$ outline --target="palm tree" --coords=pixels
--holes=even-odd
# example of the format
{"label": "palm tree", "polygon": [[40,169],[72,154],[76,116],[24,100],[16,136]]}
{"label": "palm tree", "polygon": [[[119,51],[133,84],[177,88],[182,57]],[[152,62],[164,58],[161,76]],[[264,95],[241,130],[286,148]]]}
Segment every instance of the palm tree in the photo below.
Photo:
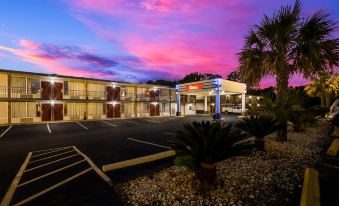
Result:
{"label": "palm tree", "polygon": [[[252,85],[257,85],[263,77],[272,75],[276,77],[277,97],[277,101],[285,102],[288,94],[289,76],[296,73],[302,73],[306,78],[319,76],[319,74],[332,71],[335,66],[338,66],[339,58],[339,39],[331,36],[334,32],[336,27],[336,22],[329,18],[329,14],[322,10],[315,12],[311,17],[305,18],[301,18],[301,2],[297,0],[294,6],[284,6],[271,17],[265,15],[259,24],[250,28],[249,32],[245,38],[245,44],[239,55],[240,66],[239,71],[242,80]],[[278,140],[283,141],[287,141],[287,113],[282,106],[280,109],[279,121],[283,124],[283,129],[278,132]]]}
{"label": "palm tree", "polygon": [[324,106],[329,107],[332,102],[330,101],[334,98],[339,95],[339,73],[336,74],[331,76],[327,75],[323,75],[320,79],[314,79],[313,82],[305,87],[305,90],[308,95],[313,96],[319,97],[321,100],[321,106]]}

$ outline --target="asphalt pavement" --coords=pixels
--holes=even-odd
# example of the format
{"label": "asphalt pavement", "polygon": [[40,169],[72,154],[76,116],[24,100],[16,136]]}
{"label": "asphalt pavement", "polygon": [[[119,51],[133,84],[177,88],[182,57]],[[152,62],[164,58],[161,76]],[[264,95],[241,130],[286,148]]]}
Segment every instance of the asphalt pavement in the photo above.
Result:
{"label": "asphalt pavement", "polygon": [[[20,173],[20,169],[24,166],[20,180],[15,187],[14,194],[11,199],[11,204],[36,205],[89,205],[119,205],[120,201],[110,184],[106,181],[90,163],[91,162],[100,169],[103,165],[162,152],[169,149],[168,140],[175,134],[176,130],[182,128],[184,123],[205,120],[211,120],[211,116],[188,116],[183,118],[173,117],[150,118],[144,119],[121,119],[37,124],[5,126],[0,126],[0,174],[0,197],[4,196],[9,189],[15,177]],[[127,180],[134,177],[150,173],[172,165],[173,160],[169,158],[164,160],[111,172],[105,174],[114,183]],[[229,123],[238,121],[237,115],[228,115],[224,117],[223,122]]]}

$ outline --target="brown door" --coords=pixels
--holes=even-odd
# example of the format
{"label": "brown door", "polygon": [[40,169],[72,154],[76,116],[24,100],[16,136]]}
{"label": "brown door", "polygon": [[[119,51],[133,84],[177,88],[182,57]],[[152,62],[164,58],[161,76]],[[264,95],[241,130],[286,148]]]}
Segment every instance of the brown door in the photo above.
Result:
{"label": "brown door", "polygon": [[113,90],[111,86],[107,86],[106,89],[107,95],[106,93],[107,99],[107,100],[112,101],[113,99]]}
{"label": "brown door", "polygon": [[62,94],[63,87],[63,83],[54,83],[54,99],[58,100],[62,100],[63,98],[63,92]]}
{"label": "brown door", "polygon": [[51,105],[49,104],[42,104],[41,107],[42,117],[42,121],[51,121]]}
{"label": "brown door", "polygon": [[113,105],[111,104],[107,104],[107,118],[113,118]]}
{"label": "brown door", "polygon": [[210,113],[215,113],[215,105],[210,105]]}
{"label": "brown door", "polygon": [[63,104],[55,104],[54,107],[54,120],[57,121],[63,120]]}
{"label": "brown door", "polygon": [[114,118],[120,118],[121,117],[120,104],[116,104],[113,106],[114,110]]}
{"label": "brown door", "polygon": [[158,101],[159,99],[159,90],[151,90],[150,93],[150,101]]}
{"label": "brown door", "polygon": [[50,82],[42,81],[41,84],[41,98],[45,100],[47,100],[51,99],[51,86]]}
{"label": "brown door", "polygon": [[160,105],[158,104],[150,104],[150,116],[159,116],[160,114]]}
{"label": "brown door", "polygon": [[156,104],[155,107],[155,116],[160,116],[160,104]]}
{"label": "brown door", "polygon": [[114,97],[113,100],[116,101],[120,101],[120,87],[115,87],[113,90]]}

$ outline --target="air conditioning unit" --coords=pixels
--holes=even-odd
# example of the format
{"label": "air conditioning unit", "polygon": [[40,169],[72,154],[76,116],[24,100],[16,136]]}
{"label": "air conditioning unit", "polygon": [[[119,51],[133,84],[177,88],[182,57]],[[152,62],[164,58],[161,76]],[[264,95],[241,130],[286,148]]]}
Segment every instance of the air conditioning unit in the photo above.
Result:
{"label": "air conditioning unit", "polygon": [[33,122],[33,118],[20,118],[20,123],[26,123]]}
{"label": "air conditioning unit", "polygon": [[101,119],[101,115],[96,115],[92,117],[94,118],[92,119]]}
{"label": "air conditioning unit", "polygon": [[81,118],[78,116],[72,116],[71,115],[70,120],[79,120]]}
{"label": "air conditioning unit", "polygon": [[28,99],[32,99],[33,98],[33,94],[20,94],[20,98]]}

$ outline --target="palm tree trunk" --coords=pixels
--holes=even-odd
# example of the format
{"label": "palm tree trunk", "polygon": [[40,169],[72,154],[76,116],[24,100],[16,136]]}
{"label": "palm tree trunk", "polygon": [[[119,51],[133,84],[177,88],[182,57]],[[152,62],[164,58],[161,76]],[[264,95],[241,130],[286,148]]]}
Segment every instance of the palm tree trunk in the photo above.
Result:
{"label": "palm tree trunk", "polygon": [[277,132],[277,141],[287,141],[287,112],[285,108],[285,104],[287,100],[288,90],[288,85],[289,73],[285,71],[280,71],[277,75],[277,80],[276,78],[277,84],[277,99],[279,107],[277,113],[278,111],[278,118],[280,122],[283,126],[283,128]]}

